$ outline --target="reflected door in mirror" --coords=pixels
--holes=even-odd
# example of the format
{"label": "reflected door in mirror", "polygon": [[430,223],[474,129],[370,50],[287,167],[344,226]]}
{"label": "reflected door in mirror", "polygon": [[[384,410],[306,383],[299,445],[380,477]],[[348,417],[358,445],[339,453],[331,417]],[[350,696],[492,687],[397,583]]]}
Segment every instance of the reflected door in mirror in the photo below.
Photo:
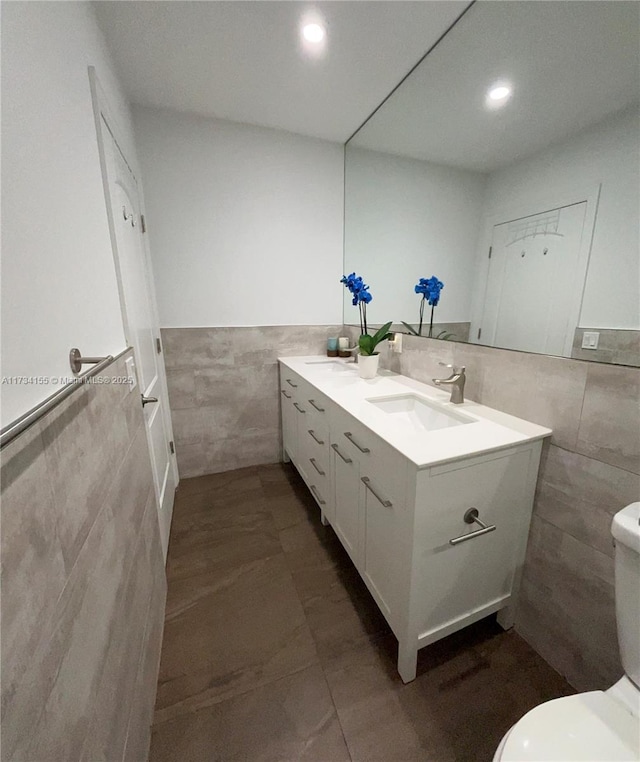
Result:
{"label": "reflected door in mirror", "polygon": [[505,348],[557,355],[570,354],[585,279],[580,274],[580,254],[582,238],[590,232],[585,230],[585,202],[503,223],[494,227],[484,306],[480,341]]}

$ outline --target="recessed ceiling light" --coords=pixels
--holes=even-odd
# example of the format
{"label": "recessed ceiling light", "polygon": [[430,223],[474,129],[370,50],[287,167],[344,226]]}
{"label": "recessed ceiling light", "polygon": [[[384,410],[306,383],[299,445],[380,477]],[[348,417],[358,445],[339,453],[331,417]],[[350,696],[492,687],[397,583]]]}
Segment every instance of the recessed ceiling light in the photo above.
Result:
{"label": "recessed ceiling light", "polygon": [[314,23],[309,23],[304,26],[302,32],[304,37],[308,42],[315,43],[319,43],[324,39],[325,33],[324,29],[318,24]]}
{"label": "recessed ceiling light", "polygon": [[494,101],[499,101],[507,99],[511,94],[512,91],[510,86],[505,85],[498,85],[491,88],[488,93],[488,98]]}

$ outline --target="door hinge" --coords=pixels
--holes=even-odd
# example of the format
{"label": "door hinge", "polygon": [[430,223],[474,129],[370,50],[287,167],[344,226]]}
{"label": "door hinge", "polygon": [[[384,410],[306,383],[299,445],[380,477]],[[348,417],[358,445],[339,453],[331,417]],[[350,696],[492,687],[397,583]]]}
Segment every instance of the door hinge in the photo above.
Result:
{"label": "door hinge", "polygon": [[481,337],[481,333],[482,329],[480,328],[478,329],[477,338],[480,339]]}
{"label": "door hinge", "polygon": [[140,214],[141,229],[142,233],[146,233],[147,232],[145,216],[144,214]]}
{"label": "door hinge", "polygon": [[[492,253],[492,246],[490,246],[489,249],[488,258],[491,259]],[[144,226],[144,221],[143,223],[143,228]]]}
{"label": "door hinge", "polygon": [[169,441],[169,446],[170,452],[171,454],[175,454],[175,450],[174,443],[173,441]]}
{"label": "door hinge", "polygon": [[160,354],[162,353],[162,349],[161,340],[158,336],[156,339],[156,345],[157,353]]}

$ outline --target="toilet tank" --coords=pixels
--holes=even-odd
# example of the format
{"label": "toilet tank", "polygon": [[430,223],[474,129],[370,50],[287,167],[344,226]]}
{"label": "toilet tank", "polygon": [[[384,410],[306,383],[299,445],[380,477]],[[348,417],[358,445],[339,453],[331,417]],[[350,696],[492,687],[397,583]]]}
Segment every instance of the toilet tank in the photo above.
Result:
{"label": "toilet tank", "polygon": [[612,533],[615,540],[615,583],[617,628],[622,664],[626,675],[640,689],[640,502],[636,502],[619,511],[614,517],[612,524]]}

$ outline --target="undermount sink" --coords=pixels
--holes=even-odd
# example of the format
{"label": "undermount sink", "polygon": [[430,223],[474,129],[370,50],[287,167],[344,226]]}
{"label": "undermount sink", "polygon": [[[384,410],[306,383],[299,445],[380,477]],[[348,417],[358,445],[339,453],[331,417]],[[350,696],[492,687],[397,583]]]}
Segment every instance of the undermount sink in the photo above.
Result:
{"label": "undermount sink", "polygon": [[395,422],[416,432],[433,431],[476,422],[475,420],[461,413],[443,409],[437,404],[415,394],[408,393],[397,395],[367,399],[368,402],[389,416],[393,417]]}

